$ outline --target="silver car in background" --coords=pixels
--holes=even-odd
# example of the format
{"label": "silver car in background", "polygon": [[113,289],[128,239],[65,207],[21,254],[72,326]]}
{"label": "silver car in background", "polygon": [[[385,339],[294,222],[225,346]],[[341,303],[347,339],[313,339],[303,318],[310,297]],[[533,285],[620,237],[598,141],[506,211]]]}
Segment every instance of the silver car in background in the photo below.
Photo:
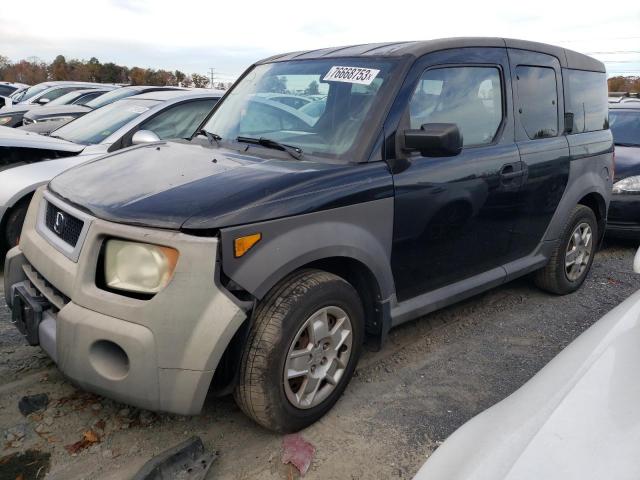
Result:
{"label": "silver car in background", "polygon": [[30,110],[24,115],[22,127],[17,127],[23,129],[40,133],[47,134],[59,127],[96,109],[127,97],[162,90],[187,90],[179,87],[153,86],[136,85],[138,86],[125,86],[109,92],[88,102],[81,104],[76,103],[72,104],[64,104],[53,105],[54,102],[44,106]]}
{"label": "silver car in background", "polygon": [[5,247],[17,244],[24,218],[31,196],[38,186],[46,183],[64,170],[115,151],[134,145],[166,139],[190,138],[224,92],[213,90],[187,91],[160,91],[134,96],[120,100],[93,111],[55,130],[48,136],[13,128],[0,127],[0,241]]}

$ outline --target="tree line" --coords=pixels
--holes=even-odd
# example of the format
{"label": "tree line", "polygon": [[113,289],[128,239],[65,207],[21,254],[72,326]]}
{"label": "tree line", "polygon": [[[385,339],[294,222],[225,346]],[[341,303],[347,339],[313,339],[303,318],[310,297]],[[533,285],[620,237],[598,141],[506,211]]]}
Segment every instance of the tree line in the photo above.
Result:
{"label": "tree line", "polygon": [[[0,79],[5,81],[25,83],[31,85],[46,81],[70,80],[81,81],[138,85],[175,86],[206,88],[211,81],[206,76],[195,73],[189,75],[179,70],[171,71],[160,69],[143,68],[135,66],[131,68],[110,62],[102,63],[94,57],[88,60],[67,59],[62,55],[58,55],[50,64],[36,57],[31,57],[12,63],[6,56],[0,55]],[[216,84],[217,89],[223,86]]]}
{"label": "tree line", "polygon": [[608,79],[608,86],[609,92],[633,92],[637,93],[640,92],[640,76],[616,76]]}

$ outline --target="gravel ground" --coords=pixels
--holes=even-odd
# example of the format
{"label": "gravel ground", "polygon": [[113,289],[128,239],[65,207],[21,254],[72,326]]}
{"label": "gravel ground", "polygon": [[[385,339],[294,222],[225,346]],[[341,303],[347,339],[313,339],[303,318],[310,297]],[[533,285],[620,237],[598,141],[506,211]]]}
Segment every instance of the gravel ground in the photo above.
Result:
{"label": "gravel ground", "polygon": [[[434,449],[462,423],[515,391],[579,334],[640,287],[640,277],[631,271],[634,248],[632,244],[617,243],[609,245],[597,254],[590,276],[580,291],[562,298],[538,291],[526,277],[393,330],[383,351],[365,354],[345,395],[324,419],[301,433],[317,448],[307,479],[369,479],[410,478]],[[93,478],[123,479],[153,455],[193,435],[200,435],[207,447],[220,453],[209,474],[210,479],[275,479],[298,478],[280,462],[282,436],[265,431],[244,417],[230,398],[210,399],[201,416],[191,418],[157,414],[132,408],[98,396],[78,391],[61,376],[46,356],[36,348],[28,347],[9,322],[9,312],[0,299],[0,479],[15,479],[6,456],[20,453],[22,465],[32,465],[31,477],[55,479]],[[45,412],[23,417],[16,406],[23,395],[47,392],[51,401]],[[80,441],[89,429],[97,435],[89,447],[72,455],[65,447]]]}

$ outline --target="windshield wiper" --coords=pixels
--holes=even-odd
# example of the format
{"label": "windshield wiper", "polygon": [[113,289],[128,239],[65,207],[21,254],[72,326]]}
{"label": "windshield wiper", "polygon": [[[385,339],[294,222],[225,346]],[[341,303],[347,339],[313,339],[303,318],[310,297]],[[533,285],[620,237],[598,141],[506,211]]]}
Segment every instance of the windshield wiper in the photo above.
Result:
{"label": "windshield wiper", "polygon": [[637,144],[625,142],[614,142],[614,145],[618,146],[629,147],[635,147],[639,145]]}
{"label": "windshield wiper", "polygon": [[301,160],[303,153],[302,149],[298,147],[293,146],[281,143],[274,140],[262,137],[258,138],[249,137],[241,136],[236,137],[236,141],[240,142],[260,145],[264,147],[278,150],[287,152],[292,157],[297,160]]}
{"label": "windshield wiper", "polygon": [[220,146],[220,141],[223,139],[220,135],[213,133],[207,131],[203,129],[202,129],[196,133],[196,135],[200,135],[201,134],[206,136],[212,146],[214,143],[218,146]]}

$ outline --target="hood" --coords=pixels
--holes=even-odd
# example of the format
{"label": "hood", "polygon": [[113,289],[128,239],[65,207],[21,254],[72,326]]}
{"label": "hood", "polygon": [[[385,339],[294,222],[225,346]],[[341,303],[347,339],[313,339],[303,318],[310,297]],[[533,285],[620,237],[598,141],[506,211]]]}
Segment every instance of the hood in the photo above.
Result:
{"label": "hood", "polygon": [[41,107],[37,104],[15,104],[11,106],[6,106],[0,110],[0,116],[15,115],[15,114],[24,115],[25,113],[33,108],[37,108]]}
{"label": "hood", "polygon": [[249,223],[319,210],[392,195],[391,178],[385,163],[357,164],[334,164],[273,158],[267,159],[250,155],[253,148],[265,150],[261,147],[250,147],[247,153],[240,154],[233,150],[203,146],[195,142],[167,142],[133,147],[74,168],[55,178],[49,187],[54,193],[102,219],[123,223],[173,229],[202,230]]}
{"label": "hood", "polygon": [[436,450],[419,471],[413,480],[497,480],[538,479],[555,480],[578,479],[640,479],[640,464],[638,460],[640,432],[640,387],[637,381],[637,366],[640,362],[640,290],[606,315],[581,335],[522,387],[504,400],[478,415],[457,430]]}
{"label": "hood", "polygon": [[640,175],[640,147],[615,146],[615,160],[616,164],[615,171],[615,181],[617,181],[631,176]]}
{"label": "hood", "polygon": [[91,108],[81,105],[54,105],[50,106],[43,106],[39,108],[30,110],[23,117],[36,121],[44,118],[67,115],[76,117],[82,115],[91,111]]}
{"label": "hood", "polygon": [[77,144],[61,139],[54,138],[23,130],[7,127],[0,127],[0,147],[9,147],[37,149],[64,152],[77,153],[83,150],[86,146]]}

